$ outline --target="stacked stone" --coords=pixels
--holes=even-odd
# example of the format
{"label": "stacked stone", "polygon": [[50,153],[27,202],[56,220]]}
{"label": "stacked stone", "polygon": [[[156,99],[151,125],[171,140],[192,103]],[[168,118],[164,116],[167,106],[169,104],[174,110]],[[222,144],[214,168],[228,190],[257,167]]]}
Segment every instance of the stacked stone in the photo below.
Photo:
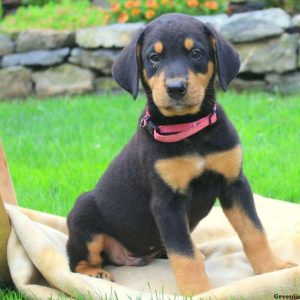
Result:
{"label": "stacked stone", "polygon": [[200,20],[212,23],[223,35],[228,40],[233,44],[240,56],[241,62],[241,66],[239,76],[232,82],[232,87],[238,90],[251,90],[255,89],[260,90],[279,91],[283,93],[300,92],[300,63],[299,48],[300,44],[299,33],[287,33],[297,31],[292,29],[300,28],[300,15],[296,16],[292,19],[286,12],[278,8],[258,11],[236,14],[230,17],[222,15],[211,17],[199,17]]}
{"label": "stacked stone", "polygon": [[[288,14],[279,8],[274,9],[238,14],[234,15],[226,20],[220,29],[224,36],[233,43],[241,58],[240,78],[235,80],[234,85],[237,89],[263,89],[280,91],[284,93],[300,91],[300,74],[299,70],[300,64],[298,52],[299,46],[299,33],[289,34],[292,27],[300,26],[296,24],[297,16],[292,20]],[[243,78],[252,78],[251,81],[241,79]]]}
{"label": "stacked stone", "polygon": [[[32,30],[18,34],[15,39],[5,34],[0,34],[0,100],[12,97],[21,97],[36,94],[40,96],[49,96],[59,94],[71,94],[95,91],[104,91],[118,89],[117,85],[111,78],[111,66],[121,49],[127,45],[137,31],[144,27],[144,23],[136,23],[132,24],[117,24],[101,27],[82,29],[76,32],[66,31],[40,30]],[[239,76],[233,83],[233,87],[239,90],[250,89],[265,89],[285,92],[300,91],[300,57],[299,52],[300,44],[299,33],[292,33],[300,30],[300,15],[291,18],[287,13],[278,8],[259,11],[236,14],[230,17],[224,14],[213,16],[203,16],[195,17],[203,21],[212,23],[234,46],[240,55],[241,61],[241,67]]]}

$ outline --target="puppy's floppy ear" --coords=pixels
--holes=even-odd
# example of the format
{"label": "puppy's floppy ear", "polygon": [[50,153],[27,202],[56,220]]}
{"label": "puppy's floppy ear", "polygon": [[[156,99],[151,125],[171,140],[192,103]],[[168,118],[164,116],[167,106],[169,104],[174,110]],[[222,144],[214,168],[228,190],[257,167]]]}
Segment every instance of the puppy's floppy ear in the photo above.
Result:
{"label": "puppy's floppy ear", "polygon": [[144,30],[140,30],[128,45],[122,50],[117,59],[114,63],[112,69],[112,75],[114,79],[121,87],[127,91],[132,94],[133,98],[136,99],[138,92],[139,87],[140,67],[139,65],[141,46],[144,33]]}
{"label": "puppy's floppy ear", "polygon": [[222,88],[225,92],[229,84],[234,78],[238,73],[240,66],[240,61],[238,53],[234,49],[232,45],[228,42],[215,30],[211,24],[207,23],[206,22],[205,27],[209,37],[213,39],[215,54],[219,80]]}

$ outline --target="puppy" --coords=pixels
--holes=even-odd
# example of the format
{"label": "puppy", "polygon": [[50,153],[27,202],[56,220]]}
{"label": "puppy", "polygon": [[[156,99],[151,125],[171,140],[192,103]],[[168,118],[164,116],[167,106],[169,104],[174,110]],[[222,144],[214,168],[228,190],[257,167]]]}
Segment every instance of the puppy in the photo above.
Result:
{"label": "puppy", "polygon": [[137,98],[140,79],[147,97],[147,105],[140,118],[136,133],[111,164],[94,189],[80,196],[68,217],[69,238],[67,248],[71,270],[91,276],[112,280],[112,275],[100,268],[106,262],[118,265],[141,266],[158,257],[168,257],[176,278],[177,285],[185,296],[210,290],[211,285],[205,270],[203,257],[192,241],[190,233],[209,212],[218,197],[225,214],[241,239],[245,253],[257,274],[292,267],[292,263],[282,261],[273,254],[256,211],[251,190],[242,168],[242,150],[237,132],[215,99],[214,78],[218,75],[221,87],[225,90],[232,79],[237,75],[240,64],[238,55],[230,44],[208,24],[204,24],[192,17],[180,14],[166,14],[148,24],[120,54],[113,67],[113,76],[120,86]]}

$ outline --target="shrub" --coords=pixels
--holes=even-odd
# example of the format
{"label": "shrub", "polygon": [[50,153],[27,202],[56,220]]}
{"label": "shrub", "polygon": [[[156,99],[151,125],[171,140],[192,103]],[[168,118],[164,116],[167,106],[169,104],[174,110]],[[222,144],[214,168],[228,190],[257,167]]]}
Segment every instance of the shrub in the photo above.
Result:
{"label": "shrub", "polygon": [[108,23],[119,22],[123,23],[128,22],[145,21],[149,21],[164,13],[173,12],[177,12],[186,13],[192,15],[217,13],[224,10],[227,0],[138,0],[123,0],[119,1],[113,0],[110,9],[105,9],[91,5],[89,0],[24,0],[23,3],[31,4],[19,8],[14,15],[7,16],[0,24],[0,31],[13,32],[24,31],[30,29],[54,29],[58,30],[65,29],[75,30],[79,28],[104,25]]}
{"label": "shrub", "polygon": [[61,0],[59,5],[51,2],[41,7],[37,6],[20,7],[17,11],[15,15],[7,16],[0,24],[0,30],[8,32],[23,31],[30,29],[58,29],[56,30],[66,29],[75,30],[79,28],[103,25],[105,18],[105,13],[103,9],[95,6],[91,6],[88,0],[75,1],[65,0]]}
{"label": "shrub", "polygon": [[57,0],[23,0],[22,3],[22,5],[29,5],[42,6],[51,2],[53,3],[57,3],[61,1]]}
{"label": "shrub", "polygon": [[227,3],[227,0],[149,0],[145,1],[137,0],[122,0],[120,1],[113,1],[110,9],[108,12],[107,20],[108,18],[110,22],[118,22],[122,23],[129,22],[133,22],[143,20],[149,21],[159,16],[164,13],[173,12],[177,12],[184,13],[192,15],[207,14],[214,14],[223,11]]}
{"label": "shrub", "polygon": [[268,8],[269,7],[280,7],[287,11],[287,12],[291,12],[300,11],[300,4],[299,0],[266,0],[264,1]]}
{"label": "shrub", "polygon": [[[65,1],[61,0],[22,0],[22,5],[27,6],[43,6],[50,3],[55,3],[59,4]],[[68,2],[79,2],[82,0],[71,0]],[[83,2],[85,2],[84,0]]]}

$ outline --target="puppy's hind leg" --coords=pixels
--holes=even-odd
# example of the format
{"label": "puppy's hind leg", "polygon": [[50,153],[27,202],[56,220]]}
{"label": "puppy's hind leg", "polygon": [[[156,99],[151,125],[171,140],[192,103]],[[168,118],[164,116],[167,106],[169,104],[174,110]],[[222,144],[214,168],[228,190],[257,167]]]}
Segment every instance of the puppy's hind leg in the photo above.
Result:
{"label": "puppy's hind leg", "polygon": [[69,238],[67,244],[67,250],[69,258],[69,263],[71,271],[87,275],[92,277],[113,280],[112,275],[101,268],[103,263],[103,259],[101,255],[104,248],[105,239],[105,235],[100,233],[98,234],[94,234],[95,230],[93,221],[96,216],[93,215],[94,212],[93,197],[91,193],[86,193],[79,198],[76,203],[75,206],[68,217]]}
{"label": "puppy's hind leg", "polygon": [[100,278],[109,280],[113,281],[113,277],[110,273],[106,271],[101,268],[103,261],[101,254],[103,250],[105,237],[102,233],[97,235],[93,236],[91,240],[87,242],[83,241],[84,240],[79,241],[77,237],[70,237],[68,241],[67,248],[69,256],[69,262],[71,271],[87,275],[91,277]]}

